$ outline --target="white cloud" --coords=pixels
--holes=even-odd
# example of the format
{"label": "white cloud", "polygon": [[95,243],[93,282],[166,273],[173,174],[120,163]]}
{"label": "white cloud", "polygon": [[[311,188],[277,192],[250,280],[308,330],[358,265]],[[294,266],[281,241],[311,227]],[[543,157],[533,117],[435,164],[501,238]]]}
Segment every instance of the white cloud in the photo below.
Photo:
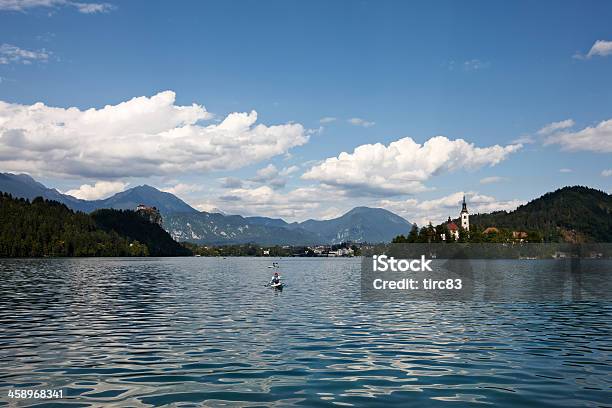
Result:
{"label": "white cloud", "polygon": [[601,172],[601,176],[606,177],[611,177],[612,175],[612,169],[606,169]]}
{"label": "white cloud", "polygon": [[607,56],[612,55],[612,41],[601,40],[597,40],[593,45],[590,50],[586,56],[588,58],[595,56]]}
{"label": "white cloud", "polygon": [[286,185],[287,181],[286,176],[300,169],[296,166],[286,167],[280,170],[273,165],[274,164],[270,164],[263,168],[259,169],[254,177],[249,180],[258,183],[263,183],[270,186],[274,188],[282,188]]}
{"label": "white cloud", "polygon": [[237,213],[247,215],[260,215],[274,217],[282,217],[289,220],[301,220],[312,217],[318,217],[329,209],[325,204],[329,203],[337,197],[334,191],[320,186],[310,186],[298,188],[287,192],[280,193],[270,186],[264,185],[253,188],[239,188],[229,191],[218,199],[218,204],[212,203],[212,205],[217,205],[230,213]]}
{"label": "white cloud", "polygon": [[540,135],[548,135],[557,131],[569,128],[573,126],[574,126],[575,122],[571,119],[561,121],[557,122],[553,122],[541,128],[537,133]]}
{"label": "white cloud", "polygon": [[437,223],[444,221],[450,216],[454,218],[458,216],[460,211],[462,198],[466,196],[468,207],[471,214],[504,210],[510,211],[526,202],[519,200],[501,200],[472,191],[465,192],[457,192],[440,198],[422,201],[412,198],[405,200],[391,200],[387,199],[356,202],[353,198],[332,187],[321,185],[311,185],[284,192],[279,192],[269,186],[260,186],[252,188],[240,188],[234,189],[215,199],[205,201],[195,206],[200,209],[219,207],[232,214],[255,215],[260,215],[272,217],[281,217],[288,221],[301,221],[309,218],[320,219],[330,219],[341,215],[357,205],[362,205],[385,208],[404,217],[408,220],[423,225],[431,221]]}
{"label": "white cloud", "polygon": [[239,179],[234,177],[225,177],[218,180],[221,182],[221,187],[224,188],[239,188],[243,186],[243,182]]}
{"label": "white cloud", "polygon": [[563,168],[559,169],[559,172],[564,173],[572,173],[573,171],[572,169],[568,168]]}
{"label": "white cloud", "polygon": [[528,144],[532,144],[536,142],[536,141],[532,136],[528,135],[523,135],[511,141],[511,144],[521,144],[523,145]]}
{"label": "white cloud", "polygon": [[480,184],[491,184],[500,182],[506,180],[506,178],[497,176],[490,176],[492,177],[487,177],[483,178],[480,180]]}
{"label": "white cloud", "polygon": [[45,49],[34,51],[23,49],[13,45],[4,43],[5,44],[0,45],[0,65],[15,64],[21,64],[28,65],[36,61],[47,62],[51,54],[50,52],[45,50]]}
{"label": "white cloud", "polygon": [[0,0],[0,11],[18,11],[23,12],[29,9],[38,8],[47,8],[74,7],[79,12],[84,14],[103,13],[111,11],[116,7],[107,3],[86,3],[69,0]]}
{"label": "white cloud", "polygon": [[192,206],[194,207],[200,211],[202,211],[210,213],[217,213],[226,214],[226,212],[220,209],[213,204],[207,201],[197,204]]}
{"label": "white cloud", "polygon": [[198,184],[178,183],[177,185],[162,188],[161,190],[167,192],[174,194],[179,196],[185,194],[197,192],[200,192],[204,190],[203,186]]}
{"label": "white cloud", "polygon": [[511,153],[521,149],[521,144],[504,146],[477,147],[463,139],[451,140],[443,136],[435,136],[421,145],[409,137],[398,140],[386,146],[380,143],[360,145],[351,153],[342,152],[338,157],[332,157],[314,166],[303,175],[303,179],[319,181],[324,184],[337,187],[356,195],[377,195],[408,194],[428,190],[423,182],[438,174],[464,169],[475,169],[486,165],[493,166],[504,160]]}
{"label": "white cloud", "polygon": [[351,118],[347,120],[351,125],[364,127],[367,128],[371,127],[375,125],[375,122],[368,121],[361,118]]}
{"label": "white cloud", "polygon": [[299,167],[294,165],[292,166],[286,167],[282,169],[279,173],[280,175],[285,176],[291,175],[293,173],[299,170]]}
{"label": "white cloud", "polygon": [[472,214],[479,213],[486,213],[500,210],[511,211],[526,202],[517,199],[509,200],[499,200],[491,196],[478,194],[477,192],[457,192],[435,199],[420,201],[412,199],[398,201],[390,200],[383,200],[379,202],[379,205],[402,216],[411,222],[415,222],[421,226],[428,224],[430,221],[435,225],[447,220],[448,217],[457,218],[461,209],[461,203],[464,195],[465,195],[469,212]]}
{"label": "white cloud", "polygon": [[278,169],[273,164],[269,164],[269,165],[256,171],[256,175],[253,179],[253,180],[258,181],[265,181],[269,179],[278,175]]}
{"label": "white cloud", "polygon": [[205,126],[200,122],[213,116],[201,105],[180,106],[175,104],[175,92],[165,91],[150,97],[139,97],[114,105],[108,105],[99,109],[57,108],[38,103],[31,105],[22,105],[0,101],[0,162],[6,170],[27,172],[33,174],[82,176],[103,179],[136,176],[166,175],[181,172],[203,172],[235,169],[287,153],[288,149],[305,144],[309,138],[302,125],[294,123],[271,126],[256,123],[258,113],[231,113],[222,122]]}
{"label": "white cloud", "polygon": [[107,3],[72,3],[77,9],[81,13],[85,14],[106,13],[116,8],[112,5]]}
{"label": "white cloud", "polygon": [[476,71],[485,69],[490,67],[490,62],[477,59],[473,59],[465,61],[464,60],[463,66],[464,70],[469,71]]}
{"label": "white cloud", "polygon": [[333,117],[324,117],[319,120],[319,122],[322,124],[326,124],[331,123],[337,120],[337,118]]}
{"label": "white cloud", "polygon": [[463,69],[463,71],[477,71],[489,68],[491,65],[489,61],[484,61],[479,59],[473,58],[475,59],[466,60],[461,63],[460,61],[451,60],[441,65],[444,66],[450,71],[454,71],[458,67]]}
{"label": "white cloud", "polygon": [[[566,131],[567,130],[553,132],[547,136],[544,142],[545,145],[556,144],[560,145],[563,150],[572,151],[589,151],[603,153],[608,153],[612,152],[612,119],[601,122],[594,127],[590,126],[576,132]],[[565,127],[560,129],[567,129]]]}
{"label": "white cloud", "polygon": [[86,200],[93,200],[105,198],[117,193],[125,190],[129,183],[126,183],[118,181],[97,181],[94,185],[84,184],[77,189],[71,189],[65,193],[74,197]]}

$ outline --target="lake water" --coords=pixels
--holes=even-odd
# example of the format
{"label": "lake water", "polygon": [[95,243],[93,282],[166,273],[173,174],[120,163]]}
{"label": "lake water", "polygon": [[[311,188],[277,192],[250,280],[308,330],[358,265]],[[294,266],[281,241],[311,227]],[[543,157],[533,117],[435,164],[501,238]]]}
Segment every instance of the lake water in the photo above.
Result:
{"label": "lake water", "polygon": [[[0,405],[70,404],[74,406],[322,406],[461,406],[470,403],[490,403],[508,406],[599,406],[611,403],[612,369],[612,308],[609,302],[538,303],[440,302],[367,302],[360,300],[360,259],[281,259],[281,272],[287,285],[281,293],[263,286],[271,276],[270,258],[178,258],[174,259],[88,259],[0,260]],[[63,400],[18,400],[6,398],[10,389],[63,389]]]}

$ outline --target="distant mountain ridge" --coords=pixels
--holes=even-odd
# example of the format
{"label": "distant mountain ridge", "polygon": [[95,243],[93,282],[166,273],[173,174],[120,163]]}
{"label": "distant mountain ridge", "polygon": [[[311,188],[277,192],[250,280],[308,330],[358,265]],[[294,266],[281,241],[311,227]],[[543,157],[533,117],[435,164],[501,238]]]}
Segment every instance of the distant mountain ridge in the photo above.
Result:
{"label": "distant mountain ridge", "polygon": [[125,209],[133,210],[137,205],[142,204],[149,206],[156,207],[161,213],[164,216],[175,213],[198,213],[198,211],[177,197],[170,193],[161,191],[153,187],[146,185],[141,185],[116,194],[106,199],[94,201],[96,208],[102,208]]}
{"label": "distant mountain ridge", "polygon": [[31,200],[38,196],[46,199],[60,202],[77,211],[91,212],[97,209],[108,209],[133,210],[139,203],[157,207],[164,216],[174,212],[186,212],[197,213],[198,211],[170,193],[164,192],[147,185],[138,186],[113,195],[105,199],[97,200],[85,200],[76,198],[47,187],[25,174],[0,173],[0,191],[9,193],[15,197],[26,198]]}
{"label": "distant mountain ridge", "polygon": [[237,215],[228,216],[216,213],[203,213],[193,214],[175,213],[166,218],[163,225],[176,240],[200,243],[221,244],[254,242],[266,245],[291,245],[334,244],[348,241],[377,243],[388,242],[395,236],[409,230],[412,224],[400,217],[386,210],[378,208],[358,207],[337,218],[329,220],[309,220],[299,223],[288,223],[281,219],[262,217],[244,217]]}
{"label": "distant mountain ridge", "polygon": [[55,189],[48,188],[28,175],[22,174],[0,173],[0,191],[10,194],[15,197],[24,198],[31,200],[37,197],[42,197],[48,200],[56,201],[65,204],[71,209],[85,212],[89,212],[95,209],[92,202],[75,198],[69,195],[63,194]]}
{"label": "distant mountain ridge", "polygon": [[102,200],[81,200],[47,187],[25,174],[16,175],[8,173],[0,174],[0,190],[18,197],[32,199],[39,196],[62,203],[74,210],[90,212],[100,209],[132,210],[139,204],[158,207],[164,219],[163,226],[175,240],[214,245],[228,244],[255,243],[266,245],[301,245],[341,243],[345,241],[362,242],[388,242],[395,236],[407,232],[412,224],[401,217],[386,210],[378,208],[358,207],[337,218],[329,220],[309,220],[299,223],[288,223],[282,219],[257,216],[247,217],[218,213],[200,212],[172,194],[147,185],[131,188]]}
{"label": "distant mountain ridge", "polygon": [[345,241],[378,243],[379,242],[388,242],[396,235],[390,236],[395,233],[404,233],[410,229],[412,224],[403,218],[387,210],[380,208],[356,207],[338,218],[327,220],[308,220],[298,224],[300,228],[316,234],[329,242],[338,243]]}

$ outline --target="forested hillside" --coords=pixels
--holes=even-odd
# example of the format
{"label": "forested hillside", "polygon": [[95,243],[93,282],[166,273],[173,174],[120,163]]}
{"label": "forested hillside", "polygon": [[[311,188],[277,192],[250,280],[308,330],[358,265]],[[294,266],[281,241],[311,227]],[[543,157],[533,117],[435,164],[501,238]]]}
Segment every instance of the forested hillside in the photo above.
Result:
{"label": "forested hillside", "polygon": [[470,216],[470,222],[474,229],[483,229],[489,227],[505,228],[514,230],[531,231],[538,231],[545,241],[554,242],[564,241],[589,242],[612,242],[612,195],[599,190],[580,186],[562,188],[544,195],[510,212],[501,211],[488,214],[477,214]]}
{"label": "forested hillside", "polygon": [[93,212],[91,215],[97,226],[110,233],[116,233],[132,241],[137,241],[146,245],[151,256],[187,256],[193,254],[190,250],[173,240],[171,236],[157,224],[150,222],[145,218],[133,211],[125,210],[101,209]]}
{"label": "forested hillside", "polygon": [[148,255],[148,250],[145,246],[136,242],[131,242],[115,233],[103,231],[96,226],[93,219],[89,215],[68,209],[65,205],[58,202],[35,198],[31,203],[25,199],[17,199],[3,192],[0,196],[0,256],[5,257],[79,256],[129,256]]}
{"label": "forested hillside", "polygon": [[33,200],[17,199],[6,193],[0,193],[0,257],[45,257],[98,256],[154,256],[191,255],[190,251],[174,241],[162,228],[149,222],[134,212],[128,211],[102,210],[93,215],[73,211],[65,205],[55,201],[49,201],[39,197]]}

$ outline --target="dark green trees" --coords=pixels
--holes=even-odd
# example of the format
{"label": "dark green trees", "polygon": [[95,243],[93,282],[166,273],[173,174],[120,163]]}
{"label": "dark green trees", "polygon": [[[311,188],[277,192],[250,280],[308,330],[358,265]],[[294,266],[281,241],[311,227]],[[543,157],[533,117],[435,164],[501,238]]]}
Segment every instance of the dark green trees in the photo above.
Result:
{"label": "dark green trees", "polygon": [[10,194],[0,193],[0,257],[29,257],[118,256],[175,255],[191,255],[190,251],[173,241],[169,235],[157,225],[150,223],[129,210],[116,216],[114,209],[109,215],[100,218],[100,225],[94,216],[79,212],[75,212],[58,202],[35,198],[31,203],[27,200],[13,198]]}
{"label": "dark green trees", "polygon": [[190,250],[173,240],[171,236],[157,224],[133,211],[126,210],[104,209],[93,211],[91,215],[97,226],[103,230],[110,233],[116,233],[120,235],[145,246],[151,256],[188,256],[193,254]]}

